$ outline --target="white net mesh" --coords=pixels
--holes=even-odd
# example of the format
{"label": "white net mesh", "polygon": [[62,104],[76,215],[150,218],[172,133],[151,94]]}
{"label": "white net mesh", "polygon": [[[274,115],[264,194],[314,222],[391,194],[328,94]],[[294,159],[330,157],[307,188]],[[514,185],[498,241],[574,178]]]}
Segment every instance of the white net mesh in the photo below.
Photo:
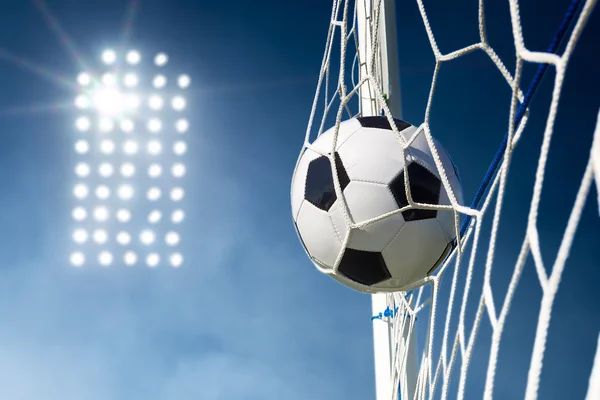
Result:
{"label": "white net mesh", "polygon": [[[392,339],[392,387],[416,387],[413,399],[452,398],[492,398],[494,394],[500,345],[519,281],[528,259],[534,269],[542,293],[530,307],[535,307],[535,331],[531,346],[525,349],[528,366],[524,397],[528,399],[537,399],[552,310],[575,233],[593,182],[600,188],[600,113],[593,141],[576,143],[586,148],[589,159],[583,173],[570,178],[580,183],[569,211],[568,220],[550,261],[540,246],[538,216],[541,196],[552,137],[567,64],[596,2],[591,0],[571,4],[573,21],[563,41],[563,49],[556,54],[528,50],[523,39],[518,0],[508,1],[516,59],[514,73],[510,73],[486,38],[484,4],[480,0],[478,7],[479,43],[444,54],[439,50],[423,1],[416,0],[435,59],[435,67],[423,122],[416,134],[426,135],[445,187],[451,189],[433,143],[430,122],[432,104],[441,65],[476,51],[486,53],[512,92],[509,122],[503,130],[507,133],[506,150],[477,208],[457,204],[454,196],[450,196],[457,215],[472,218],[460,238],[460,245],[434,274],[420,283],[415,291],[387,294],[387,304],[393,315],[383,315],[373,323],[389,323]],[[367,0],[335,0],[333,5],[331,21],[317,89],[304,144],[310,146],[312,139],[342,120],[359,114],[391,116],[390,75],[386,69],[387,62],[379,50],[385,46],[383,8],[389,1]],[[502,268],[510,271],[510,278],[502,285],[492,283],[492,273],[497,266],[498,232],[513,153],[527,126],[528,110],[519,119],[518,108],[525,96],[521,84],[524,62],[553,66],[554,80],[541,145],[537,146],[537,162],[534,185],[522,194],[530,203],[525,231],[520,233],[520,251],[508,264],[504,256]],[[484,335],[488,336],[483,349],[486,359],[477,359],[477,376],[485,378],[476,386],[482,390],[470,395],[468,378],[476,346],[476,342]],[[588,399],[600,399],[600,356],[596,356],[587,391]],[[409,359],[405,338],[416,331],[420,342],[417,361]],[[410,365],[416,362],[416,382],[408,382]],[[480,281],[473,278],[475,273],[482,275]],[[398,390],[389,395],[398,399]]]}

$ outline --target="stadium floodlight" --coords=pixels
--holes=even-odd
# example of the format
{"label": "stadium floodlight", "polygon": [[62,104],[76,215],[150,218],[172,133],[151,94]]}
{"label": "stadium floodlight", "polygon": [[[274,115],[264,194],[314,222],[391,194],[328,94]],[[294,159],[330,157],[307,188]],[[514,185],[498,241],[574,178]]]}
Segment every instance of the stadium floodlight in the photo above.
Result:
{"label": "stadium floodlight", "polygon": [[126,223],[130,221],[131,219],[131,212],[127,209],[119,209],[116,214],[117,220],[122,223]]}
{"label": "stadium floodlight", "polygon": [[[71,212],[72,225],[70,233],[73,248],[68,260],[73,266],[96,265],[107,267],[113,265],[145,265],[152,268],[164,265],[179,267],[183,262],[179,224],[185,219],[182,204],[184,194],[183,179],[186,172],[184,156],[187,152],[187,144],[180,135],[189,130],[189,122],[185,114],[187,103],[182,91],[190,87],[190,76],[171,69],[168,56],[162,52],[146,58],[136,50],[129,50],[122,53],[112,49],[101,52],[96,72],[83,71],[76,76],[77,91],[73,104],[74,112],[74,177],[72,191],[75,203]],[[149,60],[150,64],[141,69],[144,60]]]}
{"label": "stadium floodlight", "polygon": [[70,261],[73,266],[79,267],[83,266],[85,262],[85,258],[84,254],[80,251],[77,251],[72,253],[70,257]]}
{"label": "stadium floodlight", "polygon": [[126,73],[124,77],[124,84],[126,88],[133,88],[137,86],[138,84],[138,77],[136,74],[132,73]]}
{"label": "stadium floodlight", "polygon": [[103,162],[98,167],[98,172],[99,176],[104,178],[108,178],[112,176],[114,172],[114,168],[111,163]]}
{"label": "stadium floodlight", "polygon": [[115,51],[111,49],[106,49],[102,54],[102,60],[105,64],[110,65],[114,64],[116,60],[117,56]]}
{"label": "stadium floodlight", "polygon": [[82,73],[78,75],[77,80],[77,81],[79,85],[84,87],[89,85],[91,82],[91,78],[90,74],[86,73]]}
{"label": "stadium floodlight", "polygon": [[168,60],[168,56],[164,53],[159,53],[155,56],[154,61],[156,66],[159,67],[163,67],[167,64]]}
{"label": "stadium floodlight", "polygon": [[171,216],[171,219],[174,224],[178,224],[182,222],[184,218],[185,215],[183,211],[184,210],[178,209],[174,211]]}
{"label": "stadium floodlight", "polygon": [[79,222],[84,221],[87,217],[87,211],[82,207],[75,207],[72,212],[72,216],[73,220]]}
{"label": "stadium floodlight", "polygon": [[186,152],[187,148],[187,146],[185,142],[181,141],[178,141],[173,144],[173,150],[174,154],[178,155],[182,155]]}
{"label": "stadium floodlight", "polygon": [[189,75],[184,74],[179,76],[177,81],[180,88],[185,89],[189,87],[191,83],[191,79],[189,76]]}
{"label": "stadium floodlight", "polygon": [[159,210],[154,210],[150,212],[148,216],[148,222],[152,224],[154,224],[159,223],[162,217],[162,215]]}
{"label": "stadium floodlight", "polygon": [[137,256],[135,252],[131,251],[127,251],[124,255],[124,261],[126,265],[131,266],[136,264],[137,262]]}
{"label": "stadium floodlight", "polygon": [[174,110],[177,111],[181,111],[186,108],[186,103],[185,99],[181,96],[174,96],[171,103]]}
{"label": "stadium floodlight", "polygon": [[184,133],[188,131],[189,127],[189,122],[185,119],[178,119],[176,122],[175,127],[177,132],[180,133]]}
{"label": "stadium floodlight", "polygon": [[150,253],[146,258],[146,262],[149,267],[155,267],[159,264],[160,260],[160,257],[158,253]]}
{"label": "stadium floodlight", "polygon": [[183,262],[183,257],[181,253],[172,253],[169,258],[171,266],[176,267],[174,268],[180,267]]}
{"label": "stadium floodlight", "polygon": [[76,108],[81,109],[87,109],[90,105],[90,103],[89,98],[83,95],[78,95],[75,100],[75,104]]}
{"label": "stadium floodlight", "polygon": [[126,58],[127,62],[132,65],[136,65],[140,62],[141,58],[141,57],[140,53],[134,50],[127,52]]}
{"label": "stadium floodlight", "polygon": [[161,176],[162,174],[162,168],[160,164],[154,163],[148,167],[148,176],[152,178],[157,178]]}
{"label": "stadium floodlight", "polygon": [[160,119],[156,118],[151,118],[148,122],[148,130],[153,133],[158,133],[162,128],[162,123]]}
{"label": "stadium floodlight", "polygon": [[153,80],[153,86],[156,88],[162,88],[166,86],[167,81],[165,76],[161,74],[157,75],[156,75]]}

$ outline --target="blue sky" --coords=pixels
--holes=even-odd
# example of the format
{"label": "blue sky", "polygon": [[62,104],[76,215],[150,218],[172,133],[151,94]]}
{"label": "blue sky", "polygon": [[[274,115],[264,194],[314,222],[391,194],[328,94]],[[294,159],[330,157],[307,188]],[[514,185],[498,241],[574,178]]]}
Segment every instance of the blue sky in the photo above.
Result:
{"label": "blue sky", "polygon": [[[104,47],[120,43],[129,5],[136,5],[128,42],[142,52],[165,51],[193,80],[187,221],[183,232],[186,267],[178,271],[116,268],[76,270],[68,267],[72,174],[73,112],[58,105],[72,103],[73,93],[59,79],[71,80],[79,71],[72,54],[32,1],[4,0],[0,6],[0,183],[0,219],[3,232],[0,248],[0,398],[12,400],[229,399],[369,399],[374,393],[369,297],[352,291],[317,273],[297,241],[290,214],[289,184],[310,111],[330,15],[330,2],[232,1],[48,1],[48,7],[83,59],[94,60]],[[505,130],[510,92],[488,60],[478,53],[443,67],[432,112],[431,128],[459,165],[466,199],[471,200]],[[600,325],[597,263],[592,257],[599,238],[597,205],[593,189],[566,269],[553,316],[540,398],[582,398]],[[598,83],[593,80],[598,19],[597,12],[590,20],[568,70],[540,215],[543,256],[552,260],[585,163],[598,108]],[[509,184],[494,279],[500,289],[506,285],[522,238],[536,160],[551,89],[551,79],[546,79],[534,102],[529,129],[516,153]],[[523,391],[540,293],[532,263],[528,263],[509,320],[498,368],[497,398],[517,398]],[[404,118],[415,124],[422,122],[434,61],[414,2],[399,7],[400,55]],[[425,2],[442,53],[477,41],[476,1],[448,2]],[[521,5],[525,39],[530,49],[545,49],[569,2],[553,0],[541,8],[528,1]],[[513,50],[506,3],[487,5],[489,40],[512,71]],[[484,384],[476,379],[486,364],[488,327],[482,327],[481,351],[472,361],[473,392]],[[528,82],[536,68],[527,65],[523,82]]]}

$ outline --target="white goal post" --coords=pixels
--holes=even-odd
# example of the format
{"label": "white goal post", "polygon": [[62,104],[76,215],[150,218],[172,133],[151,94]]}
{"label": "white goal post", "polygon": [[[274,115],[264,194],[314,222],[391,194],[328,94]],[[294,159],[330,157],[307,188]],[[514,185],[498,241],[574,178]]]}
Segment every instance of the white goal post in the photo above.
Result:
{"label": "white goal post", "polygon": [[[440,65],[475,51],[483,52],[488,56],[511,91],[510,115],[506,128],[506,136],[474,201],[469,206],[451,201],[457,217],[459,213],[466,219],[460,231],[455,249],[432,275],[417,283],[411,292],[372,295],[376,400],[404,400],[447,399],[451,389],[457,399],[465,399],[467,374],[481,320],[486,317],[491,327],[489,355],[482,398],[488,400],[493,398],[499,347],[510,306],[527,257],[533,260],[542,293],[528,373],[524,397],[528,400],[537,399],[552,308],[585,201],[591,194],[594,181],[600,192],[600,113],[593,142],[589,144],[589,158],[584,174],[572,178],[581,182],[556,254],[547,273],[541,261],[537,217],[546,164],[565,72],[573,50],[597,0],[573,0],[548,52],[529,51],[523,39],[518,0],[505,0],[510,11],[512,38],[516,51],[516,64],[508,69],[487,40],[485,26],[484,0],[473,1],[478,7],[479,42],[446,54],[440,52],[422,0],[411,0],[416,2],[436,62],[425,114],[418,132],[426,137],[443,181],[448,188],[447,178],[436,151],[429,124],[432,98],[435,91]],[[333,0],[331,21],[317,88],[306,134],[306,143],[314,133],[321,134],[326,124],[334,122],[339,125],[341,117],[382,115],[400,118],[402,113],[396,24],[396,0]],[[490,278],[494,260],[499,220],[512,154],[527,124],[529,103],[547,67],[552,67],[555,74],[551,101],[544,132],[521,251],[510,267],[512,272],[510,282],[495,304]],[[600,399],[600,348],[598,348],[592,369],[587,390],[587,400]],[[469,297],[474,269],[485,271],[479,299]],[[524,62],[539,64],[538,72],[527,89],[521,81]],[[435,322],[443,326],[442,331],[434,334],[443,338],[439,355],[432,352]],[[438,295],[444,273],[444,283],[450,286],[448,302],[441,308]],[[469,332],[465,326],[467,300],[477,305]],[[488,240],[488,250],[483,262],[476,260],[478,245]],[[482,235],[482,219],[492,222],[489,237]],[[426,322],[425,332],[418,332],[417,317]],[[450,390],[451,373],[459,377]],[[458,327],[449,328],[452,318],[458,319]],[[459,266],[467,276],[459,277]],[[317,107],[323,96],[324,108]],[[417,336],[425,342],[417,346]]]}
{"label": "white goal post", "polygon": [[[394,117],[401,118],[401,103],[396,20],[395,0],[382,0],[377,11],[374,5],[377,0],[358,0],[356,4],[359,71],[359,80],[368,76],[379,76],[381,88],[386,96],[388,107]],[[415,330],[404,327],[397,355],[400,360],[406,358],[406,368],[394,369],[394,353],[395,339],[393,335],[393,329],[389,316],[373,319],[376,400],[391,399],[394,391],[394,373],[400,378],[401,391],[407,399],[413,399],[416,382],[416,369],[417,361],[415,337]],[[359,91],[361,116],[380,116],[382,108],[373,86],[366,84]],[[388,307],[387,294],[373,294],[372,299],[372,307],[373,315],[377,315]],[[377,50],[373,48],[374,35],[379,35]],[[372,23],[379,13],[378,26]]]}

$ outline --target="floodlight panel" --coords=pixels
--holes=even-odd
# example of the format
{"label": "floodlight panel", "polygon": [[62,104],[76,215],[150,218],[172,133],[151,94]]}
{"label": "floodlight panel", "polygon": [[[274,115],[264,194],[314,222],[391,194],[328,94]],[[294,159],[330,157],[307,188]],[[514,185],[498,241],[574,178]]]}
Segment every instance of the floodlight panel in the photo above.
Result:
{"label": "floodlight panel", "polygon": [[[180,225],[184,220],[185,156],[189,148],[181,135],[189,131],[190,125],[186,115],[187,105],[183,90],[189,87],[191,80],[188,75],[171,70],[168,56],[162,52],[144,59],[136,49],[121,53],[108,49],[101,54],[101,65],[97,73],[83,72],[77,76],[78,91],[72,104],[77,113],[74,118],[74,154],[72,194],[75,203],[71,210],[72,229],[70,235],[73,246],[68,258],[73,266],[96,265],[135,265],[180,267],[183,262]],[[139,70],[143,60],[150,60],[155,71]]]}

